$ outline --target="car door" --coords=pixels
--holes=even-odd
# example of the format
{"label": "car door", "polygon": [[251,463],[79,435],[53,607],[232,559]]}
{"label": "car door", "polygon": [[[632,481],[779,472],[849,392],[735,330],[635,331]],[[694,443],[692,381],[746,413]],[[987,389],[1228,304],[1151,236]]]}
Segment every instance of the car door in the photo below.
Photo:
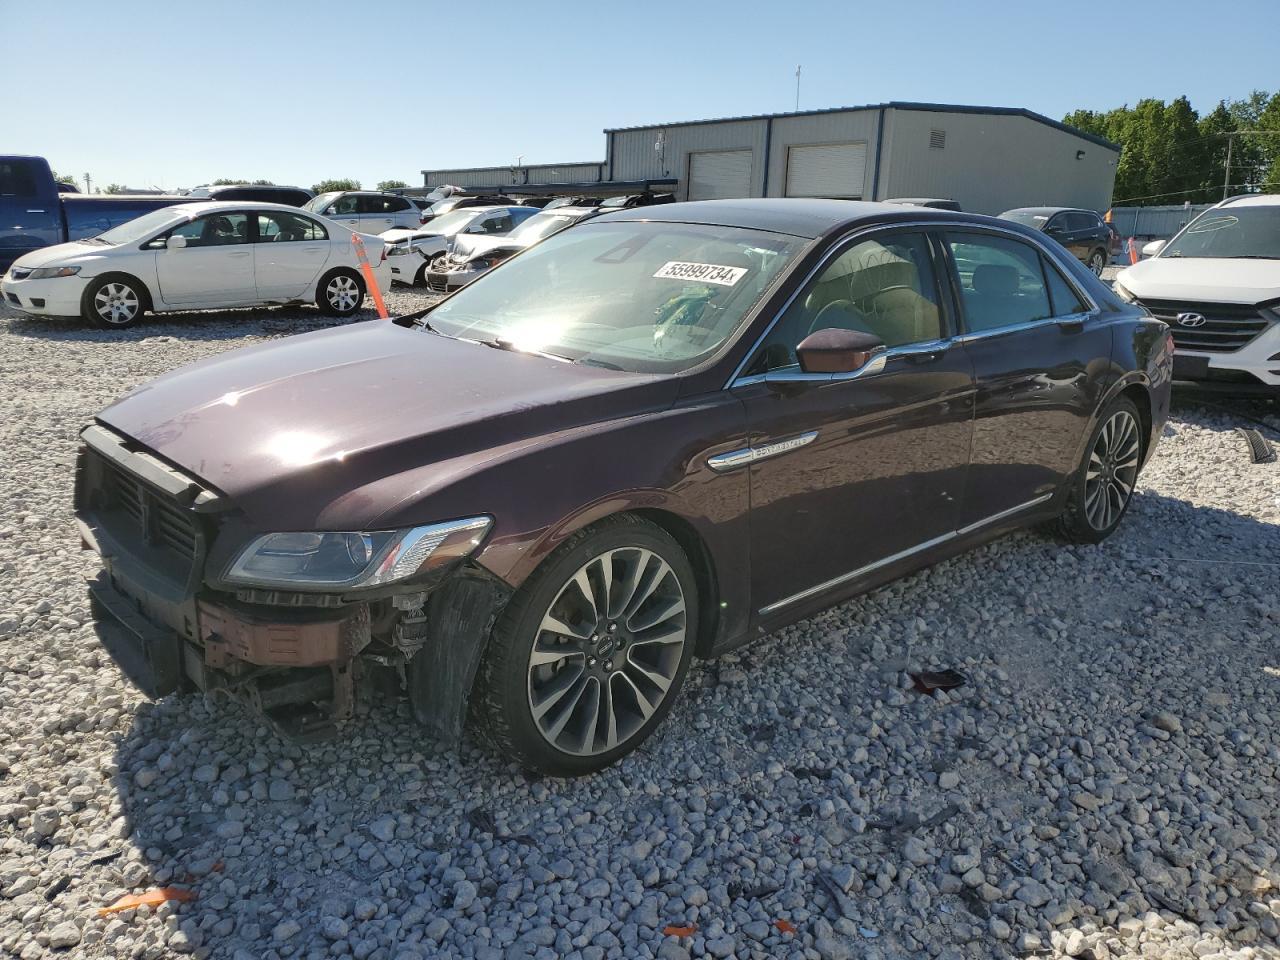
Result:
{"label": "car door", "polygon": [[253,248],[255,281],[258,298],[264,300],[287,299],[308,295],[313,291],[319,276],[330,256],[332,247],[326,231],[320,223],[302,214],[282,211],[259,211],[254,214],[255,227]]}
{"label": "car door", "polygon": [[1076,248],[1078,246],[1073,239],[1070,218],[1070,214],[1066,212],[1059,212],[1051,217],[1042,230],[1047,236],[1051,237],[1079,259],[1079,254]]}
{"label": "car door", "polygon": [[392,228],[395,224],[388,198],[376,195],[362,195],[357,198],[357,203],[359,214],[359,224],[355,229],[363,233],[377,235]]}
{"label": "car door", "polygon": [[[876,570],[951,536],[960,517],[972,426],[973,372],[963,344],[957,341],[938,279],[936,243],[919,231],[886,230],[851,238],[838,246],[791,301],[730,387],[746,408],[750,447],[743,455],[751,480],[752,516],[751,553],[753,601],[763,620],[787,615],[808,600],[852,585]],[[813,331],[835,327],[874,332],[888,347],[882,368],[850,375],[801,373],[794,348]]]}
{"label": "car door", "polygon": [[1048,253],[1028,240],[992,230],[948,230],[944,243],[962,315],[963,341],[974,368],[977,389],[972,451],[963,522],[970,525],[1003,513],[1033,508],[1049,499],[1076,468],[1078,446],[1106,383],[1111,357],[1112,331],[1084,290],[1073,282]]}
{"label": "car door", "polygon": [[388,196],[384,198],[387,212],[390,218],[391,228],[416,228],[421,224],[417,209],[406,197]]}
{"label": "car door", "polygon": [[0,272],[12,261],[33,250],[61,242],[61,201],[41,160],[13,157],[0,161]]}
{"label": "car door", "polygon": [[359,206],[360,196],[353,194],[346,194],[335,199],[328,207],[328,212],[326,216],[346,226],[350,229],[363,232]]}
{"label": "car door", "polygon": [[[165,235],[166,246],[155,253],[157,278],[162,299],[169,304],[231,305],[254,302],[257,298],[252,250],[249,233],[249,213],[245,211],[211,213],[176,227]],[[171,242],[174,237],[184,238],[185,246],[179,247]]]}

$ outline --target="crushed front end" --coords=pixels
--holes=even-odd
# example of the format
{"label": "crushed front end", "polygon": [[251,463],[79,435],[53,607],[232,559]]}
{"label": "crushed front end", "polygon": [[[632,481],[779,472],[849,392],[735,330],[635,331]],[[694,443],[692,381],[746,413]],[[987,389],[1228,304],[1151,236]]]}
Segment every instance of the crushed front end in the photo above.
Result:
{"label": "crushed front end", "polygon": [[[353,715],[380,677],[407,689],[416,715],[440,737],[454,742],[460,736],[468,692],[488,633],[508,595],[506,586],[467,560],[484,533],[477,520],[375,535],[319,533],[253,534],[230,499],[115,432],[96,424],[85,430],[76,472],[75,511],[83,545],[99,553],[104,569],[89,585],[98,615],[106,614],[126,629],[109,651],[134,684],[156,698],[185,688],[235,695],[293,738],[312,739],[330,735]],[[379,573],[329,590],[321,582],[290,584],[284,575],[316,555],[302,548],[344,537],[359,537],[355,549],[370,549],[365,561]]]}

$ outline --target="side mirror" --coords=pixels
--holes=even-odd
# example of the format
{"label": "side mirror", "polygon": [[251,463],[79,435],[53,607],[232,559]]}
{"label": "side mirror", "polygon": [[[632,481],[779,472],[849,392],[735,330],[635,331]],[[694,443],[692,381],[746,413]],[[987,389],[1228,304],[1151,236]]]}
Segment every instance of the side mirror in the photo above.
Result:
{"label": "side mirror", "polygon": [[166,250],[180,250],[187,247],[187,240],[186,236],[177,235],[169,237],[164,243]]}
{"label": "side mirror", "polygon": [[795,349],[802,373],[853,373],[868,368],[873,364],[883,367],[883,361],[876,357],[886,349],[883,341],[873,334],[848,329],[828,328],[810,333]]}
{"label": "side mirror", "polygon": [[1164,240],[1155,240],[1147,243],[1142,247],[1141,252],[1144,257],[1151,257],[1155,256],[1161,252],[1168,243]]}

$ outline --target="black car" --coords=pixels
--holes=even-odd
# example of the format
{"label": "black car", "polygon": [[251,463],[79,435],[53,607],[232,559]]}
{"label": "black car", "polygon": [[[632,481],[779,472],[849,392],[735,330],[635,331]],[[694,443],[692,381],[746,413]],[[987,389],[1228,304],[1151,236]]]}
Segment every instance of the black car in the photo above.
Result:
{"label": "black car", "polygon": [[945,198],[931,198],[912,197],[908,198],[891,198],[883,201],[890,204],[916,206],[960,212],[962,207],[957,200]]}
{"label": "black car", "polygon": [[301,207],[313,198],[314,194],[309,190],[300,187],[254,184],[233,184],[225,185],[196,187],[188,196],[206,197],[211,200],[226,201],[254,201],[268,203],[278,203],[292,206]]}
{"label": "black car", "polygon": [[1082,262],[1086,264],[1096,276],[1100,276],[1109,259],[1112,242],[1112,232],[1099,214],[1087,209],[1052,207],[1028,207],[1008,210],[998,216],[1003,219],[1010,220],[1041,231],[1057,240]]}

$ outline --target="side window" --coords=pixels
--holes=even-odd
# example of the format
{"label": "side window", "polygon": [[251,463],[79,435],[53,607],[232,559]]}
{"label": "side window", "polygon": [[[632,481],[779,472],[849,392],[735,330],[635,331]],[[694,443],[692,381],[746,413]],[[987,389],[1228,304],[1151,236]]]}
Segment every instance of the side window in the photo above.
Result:
{"label": "side window", "polygon": [[185,236],[188,248],[234,245],[248,243],[248,213],[211,214],[194,220],[173,229],[167,236]]}
{"label": "side window", "polygon": [[327,234],[319,223],[306,217],[289,213],[273,211],[269,213],[264,212],[257,215],[258,229],[258,242],[297,242],[327,239]]}
{"label": "side window", "polygon": [[358,212],[358,197],[353,195],[346,195],[338,199],[330,205],[330,215],[346,216],[353,215]]}
{"label": "side window", "polygon": [[1054,265],[1046,261],[1044,265],[1044,272],[1047,279],[1052,306],[1053,316],[1064,316],[1088,312],[1089,308],[1082,300]]}
{"label": "side window", "polygon": [[509,232],[513,227],[513,223],[510,215],[503,214],[490,217],[486,222],[484,228],[486,233],[493,234],[501,234]]}
{"label": "side window", "polygon": [[386,200],[386,209],[390,212],[401,212],[410,209],[413,205],[408,201],[401,197],[388,197]]}
{"label": "side window", "polygon": [[796,365],[795,347],[816,330],[836,328],[857,330],[877,335],[889,347],[939,339],[943,333],[938,291],[929,244],[922,233],[893,233],[858,242],[830,262],[791,304],[773,328],[748,370],[753,374]]}
{"label": "side window", "polygon": [[37,196],[37,179],[35,173],[35,164],[29,161],[17,160],[0,163],[0,195],[15,196],[21,198],[32,198]]}
{"label": "side window", "polygon": [[959,275],[967,332],[979,332],[1044,319],[1052,315],[1039,253],[1026,243],[1002,237],[976,234],[952,234],[946,239]]}
{"label": "side window", "polygon": [[1068,229],[1072,231],[1082,231],[1092,229],[1096,227],[1096,218],[1090,214],[1077,212],[1067,214],[1068,222]]}

